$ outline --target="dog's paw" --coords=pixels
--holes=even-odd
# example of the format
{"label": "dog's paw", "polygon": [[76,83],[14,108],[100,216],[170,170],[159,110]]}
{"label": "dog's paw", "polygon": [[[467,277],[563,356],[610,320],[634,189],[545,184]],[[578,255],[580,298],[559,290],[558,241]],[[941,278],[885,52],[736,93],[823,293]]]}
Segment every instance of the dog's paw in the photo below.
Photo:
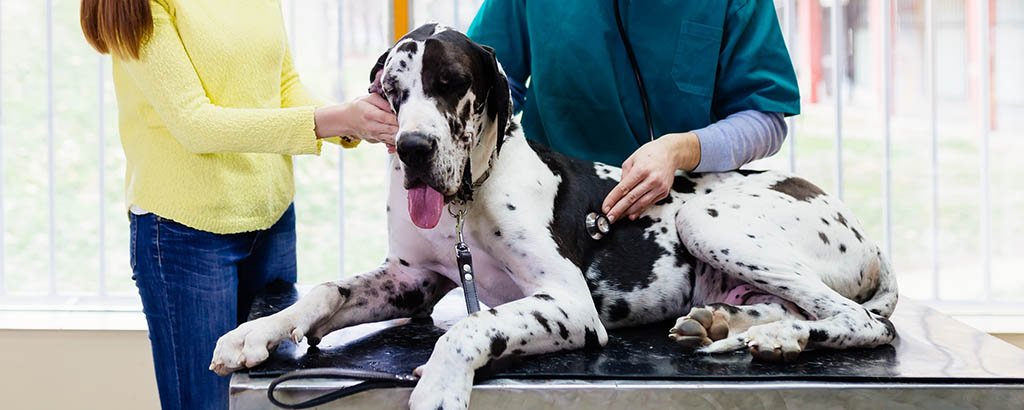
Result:
{"label": "dog's paw", "polygon": [[806,325],[788,321],[784,321],[755,326],[749,329],[746,345],[755,359],[771,362],[783,361],[788,362],[795,360],[806,347],[809,336],[809,329]]}
{"label": "dog's paw", "polygon": [[218,339],[213,355],[209,369],[222,376],[243,368],[249,368],[257,365],[267,359],[271,350],[286,338],[290,337],[300,341],[304,331],[289,325],[289,321],[276,315],[247,322]]}
{"label": "dog's paw", "polygon": [[680,345],[697,348],[707,346],[718,340],[725,339],[729,335],[728,320],[724,313],[701,307],[692,308],[688,315],[677,319],[674,327],[670,329],[668,337]]}
{"label": "dog's paw", "polygon": [[413,372],[420,378],[410,397],[409,404],[410,410],[461,410],[468,409],[473,377],[473,372],[461,369],[457,366],[450,366],[440,367],[432,365],[429,363],[419,367]]}

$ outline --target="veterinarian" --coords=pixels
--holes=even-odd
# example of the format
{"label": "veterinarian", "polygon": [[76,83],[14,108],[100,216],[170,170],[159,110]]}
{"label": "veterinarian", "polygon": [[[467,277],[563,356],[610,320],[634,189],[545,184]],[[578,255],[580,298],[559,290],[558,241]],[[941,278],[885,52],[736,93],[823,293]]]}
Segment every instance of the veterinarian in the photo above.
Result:
{"label": "veterinarian", "polygon": [[130,210],[131,264],[147,318],[161,404],[164,409],[228,409],[228,377],[220,377],[207,368],[218,337],[245,321],[255,292],[274,279],[296,281],[294,193],[292,155],[319,154],[323,138],[341,136],[344,147],[355,147],[359,139],[392,145],[398,122],[385,101],[373,94],[342,104],[328,105],[305,89],[293,66],[278,1],[261,2],[182,0],[82,0],[81,22],[87,41],[100,52],[113,54],[113,76],[118,101],[121,138],[127,161],[126,192]]}
{"label": "veterinarian", "polygon": [[[734,170],[749,162],[772,155],[780,149],[787,131],[783,116],[799,114],[800,106],[796,77],[771,0],[679,0],[652,2],[623,0],[538,2],[521,0],[485,0],[467,33],[473,40],[493,48],[508,77],[516,112],[521,111],[525,134],[559,152],[584,159],[623,166],[622,181],[607,196],[602,209],[611,221],[634,216],[669,193],[676,170],[707,172]],[[637,76],[644,82],[651,119],[649,131]],[[636,74],[627,51],[625,39],[631,44],[636,63]],[[621,36],[614,6],[618,5],[623,32]]]}

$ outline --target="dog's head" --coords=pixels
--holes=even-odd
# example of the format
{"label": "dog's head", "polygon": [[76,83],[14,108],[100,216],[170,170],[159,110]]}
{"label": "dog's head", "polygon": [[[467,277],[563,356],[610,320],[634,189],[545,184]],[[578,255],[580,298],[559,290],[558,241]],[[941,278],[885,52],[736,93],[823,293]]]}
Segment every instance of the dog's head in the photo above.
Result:
{"label": "dog's head", "polygon": [[506,132],[511,114],[511,104],[507,80],[491,49],[477,44],[461,33],[437,24],[426,24],[407,34],[380,57],[370,73],[371,91],[383,94],[398,116],[399,130],[396,140],[396,148],[403,167],[405,187],[408,191],[409,212],[414,223],[421,228],[433,228],[437,223],[445,203],[455,198],[472,200],[473,182],[486,173],[493,155],[497,155]]}

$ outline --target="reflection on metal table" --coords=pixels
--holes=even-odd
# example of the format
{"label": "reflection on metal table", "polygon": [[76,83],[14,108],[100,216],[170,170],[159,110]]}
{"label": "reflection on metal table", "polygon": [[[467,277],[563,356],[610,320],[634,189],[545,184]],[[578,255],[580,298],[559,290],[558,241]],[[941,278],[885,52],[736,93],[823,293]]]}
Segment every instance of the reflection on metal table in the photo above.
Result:
{"label": "reflection on metal table", "polygon": [[[783,364],[754,362],[748,352],[706,356],[679,347],[664,336],[671,323],[611,331],[605,349],[569,351],[529,357],[481,371],[495,377],[474,385],[470,409],[663,409],[684,407],[688,409],[870,408],[933,409],[947,408],[1024,409],[1024,351],[919,304],[903,300],[892,317],[900,337],[893,344],[874,349],[805,352],[796,362]],[[453,323],[466,315],[461,293],[457,288],[436,306],[431,320],[398,320],[355,326],[326,335],[317,349],[284,340],[267,362],[247,372],[236,373],[231,380],[231,404],[233,409],[272,409],[266,391],[273,378],[290,370],[306,368],[341,367],[405,374],[426,361],[437,338]],[[370,390],[316,408],[347,409],[406,409],[410,388]],[[291,381],[278,386],[277,397],[286,402],[298,402],[359,381],[351,380],[316,380]],[[271,288],[253,304],[252,318],[261,317],[280,310],[296,301],[299,293],[289,285]]]}

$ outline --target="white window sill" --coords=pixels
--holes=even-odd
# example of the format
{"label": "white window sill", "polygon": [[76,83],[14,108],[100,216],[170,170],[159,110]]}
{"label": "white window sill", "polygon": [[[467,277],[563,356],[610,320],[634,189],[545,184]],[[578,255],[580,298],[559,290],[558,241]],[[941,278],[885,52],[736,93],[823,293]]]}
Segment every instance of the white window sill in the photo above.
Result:
{"label": "white window sill", "polygon": [[93,295],[67,295],[61,296],[39,295],[5,295],[0,298],[0,330],[101,330],[124,331],[147,331],[147,324],[137,295],[110,295],[101,297]]}
{"label": "white window sill", "polygon": [[89,311],[45,310],[0,310],[0,330],[100,330],[123,331],[147,331],[147,325],[144,315],[141,311]]}
{"label": "white window sill", "polygon": [[[127,299],[122,300],[118,299],[118,303],[87,306],[73,303],[41,304],[12,304],[9,298],[0,304],[0,330],[101,330],[124,331],[147,331],[147,324],[137,300]],[[1024,308],[1021,304],[936,302],[924,301],[924,303],[974,328],[987,333],[998,334],[1024,334]]]}

